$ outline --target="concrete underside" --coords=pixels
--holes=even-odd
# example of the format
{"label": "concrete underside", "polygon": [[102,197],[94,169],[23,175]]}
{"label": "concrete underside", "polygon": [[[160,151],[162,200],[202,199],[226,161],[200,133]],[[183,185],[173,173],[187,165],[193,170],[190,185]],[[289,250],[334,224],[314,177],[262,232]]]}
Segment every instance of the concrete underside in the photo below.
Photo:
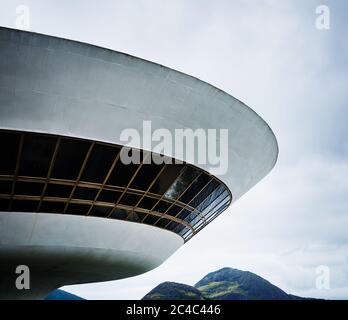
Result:
{"label": "concrete underside", "polygon": [[[183,244],[182,238],[171,232],[143,224],[100,218],[53,214],[0,212],[0,299],[37,299],[45,297],[50,291],[65,285],[106,281],[126,278],[144,273],[158,266]],[[30,290],[18,290],[15,285],[18,276],[15,272],[17,265],[27,265],[30,270]]]}

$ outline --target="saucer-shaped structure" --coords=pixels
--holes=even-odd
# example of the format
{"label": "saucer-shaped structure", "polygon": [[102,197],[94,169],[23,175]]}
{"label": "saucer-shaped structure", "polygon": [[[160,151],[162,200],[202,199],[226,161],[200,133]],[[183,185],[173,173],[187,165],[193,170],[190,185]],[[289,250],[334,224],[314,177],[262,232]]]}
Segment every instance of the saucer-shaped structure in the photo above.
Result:
{"label": "saucer-shaped structure", "polygon": [[[267,124],[251,109],[230,95],[200,80],[154,63],[121,53],[83,43],[0,27],[0,298],[31,298],[43,296],[49,291],[63,285],[119,279],[143,273],[158,266],[185,242],[189,240],[268,173],[276,162],[278,151],[276,139]],[[168,152],[163,155],[173,163],[146,163],[145,159],[155,152],[150,148],[140,149],[140,162],[136,164],[124,164],[121,160],[121,150],[124,145],[120,138],[123,131],[130,128],[141,131],[144,120],[150,120],[153,130],[164,128],[174,134],[176,129],[228,129],[228,170],[223,176],[214,176],[208,164],[202,164],[198,161],[175,163],[175,154]],[[15,269],[19,265],[27,265],[30,271],[30,290],[17,290]]]}

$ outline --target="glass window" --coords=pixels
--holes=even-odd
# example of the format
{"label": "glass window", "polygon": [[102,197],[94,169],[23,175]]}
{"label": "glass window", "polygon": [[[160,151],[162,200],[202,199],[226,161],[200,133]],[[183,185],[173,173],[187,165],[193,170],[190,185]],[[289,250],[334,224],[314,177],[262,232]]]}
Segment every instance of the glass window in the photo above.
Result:
{"label": "glass window", "polygon": [[123,220],[127,219],[128,213],[126,210],[117,208],[113,210],[111,215],[110,217],[114,219]]}
{"label": "glass window", "polygon": [[182,230],[181,235],[185,238],[183,239],[187,239],[190,235],[194,234],[193,233],[191,229],[186,227],[185,230]]}
{"label": "glass window", "polygon": [[147,164],[143,164],[140,170],[133,181],[130,186],[130,188],[140,190],[147,190],[150,186],[163,167],[165,165]]}
{"label": "glass window", "polygon": [[107,218],[110,213],[112,209],[112,207],[101,206],[95,205],[92,209],[90,213],[90,216],[101,217]]}
{"label": "glass window", "polygon": [[209,182],[209,183],[202,191],[201,193],[190,202],[190,206],[194,208],[197,208],[197,206],[209,197],[220,184],[217,180],[214,179]]}
{"label": "glass window", "polygon": [[229,196],[228,192],[225,188],[225,191],[220,194],[216,199],[205,208],[202,212],[203,215],[207,215],[211,212],[215,210],[213,209],[218,205],[224,200],[230,198],[227,196]]}
{"label": "glass window", "polygon": [[106,177],[108,173],[120,150],[120,148],[106,145],[96,144],[93,149],[89,157],[81,178],[81,181],[87,181],[97,183],[102,183]]}
{"label": "glass window", "polygon": [[136,222],[140,222],[144,219],[146,214],[144,213],[132,211],[129,212],[128,220],[131,221]]}
{"label": "glass window", "polygon": [[205,187],[211,179],[211,177],[204,173],[197,178],[196,178],[194,182],[188,189],[180,198],[179,200],[184,203],[188,203]]}
{"label": "glass window", "polygon": [[44,185],[43,183],[27,182],[17,181],[15,185],[15,194],[18,195],[40,196],[41,196],[43,189]]}
{"label": "glass window", "polygon": [[91,143],[88,142],[65,138],[61,140],[51,177],[59,179],[76,180],[78,176],[87,153]]}
{"label": "glass window", "polygon": [[10,200],[4,199],[0,199],[0,210],[3,211],[8,211],[9,209]]}
{"label": "glass window", "polygon": [[65,198],[69,198],[73,188],[73,186],[66,185],[62,185],[50,183],[47,186],[45,193],[45,196],[50,197]]}
{"label": "glass window", "polygon": [[52,136],[48,136],[35,134],[26,134],[24,138],[18,175],[22,176],[39,177],[46,177],[48,172],[56,144],[57,138]]}
{"label": "glass window", "polygon": [[215,188],[213,192],[198,205],[197,204],[196,209],[200,212],[202,212],[220,196],[226,189],[223,185],[220,184],[217,188]]}
{"label": "glass window", "polygon": [[150,215],[149,213],[144,221],[145,224],[154,225],[159,219],[159,217],[151,214]]}
{"label": "glass window", "polygon": [[72,215],[86,215],[88,212],[90,208],[90,205],[78,204],[70,203],[67,209],[66,213]]}
{"label": "glass window", "polygon": [[75,190],[73,197],[73,199],[93,200],[94,200],[98,192],[98,189],[87,188],[81,187],[77,187]]}
{"label": "glass window", "polygon": [[39,201],[15,200],[12,203],[12,211],[23,212],[36,212],[37,207],[39,203]]}
{"label": "glass window", "polygon": [[178,227],[179,225],[180,227],[180,224],[176,222],[172,221],[166,226],[165,225],[165,229],[172,231]]}
{"label": "glass window", "polygon": [[136,171],[139,165],[137,164],[133,164],[125,165],[120,161],[118,161],[116,165],[107,182],[108,185],[116,186],[125,187],[128,185]]}
{"label": "glass window", "polygon": [[12,132],[0,132],[0,175],[14,175],[17,160],[17,156],[19,148],[20,140],[20,134]]}
{"label": "glass window", "polygon": [[190,166],[187,166],[184,170],[182,174],[177,178],[173,184],[165,194],[165,197],[175,200],[176,199],[181,195],[199,174],[199,170]]}
{"label": "glass window", "polygon": [[183,225],[181,225],[177,227],[174,231],[180,235],[183,236],[188,232],[190,232],[190,229]]}
{"label": "glass window", "polygon": [[159,219],[156,224],[156,226],[163,228],[168,224],[172,221],[171,220],[164,218],[159,218]]}
{"label": "glass window", "polygon": [[156,206],[154,209],[154,211],[156,211],[162,213],[166,212],[169,208],[171,205],[171,203],[164,201],[160,201]]}
{"label": "glass window", "polygon": [[167,164],[165,168],[152,187],[151,186],[150,192],[155,194],[162,195],[163,195],[179,176],[182,169],[183,169],[184,165],[180,164]]}
{"label": "glass window", "polygon": [[158,199],[156,199],[148,197],[144,197],[141,202],[140,201],[139,207],[144,208],[149,210],[153,208],[156,203],[157,203]]}
{"label": "glass window", "polygon": [[131,194],[127,193],[125,194],[124,194],[120,201],[120,205],[121,204],[129,206],[135,206],[141,198],[141,196],[139,195]]}
{"label": "glass window", "polygon": [[220,202],[216,202],[214,207],[208,212],[207,212],[205,216],[208,221],[209,217],[211,217],[211,216],[216,214],[220,208],[227,204],[229,199],[225,196]]}
{"label": "glass window", "polygon": [[174,205],[165,213],[167,214],[174,217],[182,210],[182,207],[176,206],[178,205]]}
{"label": "glass window", "polygon": [[10,195],[12,193],[12,189],[13,183],[12,181],[1,181],[0,179],[0,194],[5,194]]}
{"label": "glass window", "polygon": [[113,191],[107,190],[102,190],[97,200],[97,201],[104,202],[113,203],[117,203],[117,202],[119,198],[122,193],[120,192]]}
{"label": "glass window", "polygon": [[[185,209],[183,209],[177,216],[178,219],[182,220],[186,220],[187,218],[188,217],[189,217],[191,212],[189,210]],[[193,214],[191,214],[195,217],[197,215]]]}
{"label": "glass window", "polygon": [[61,213],[64,211],[66,204],[65,202],[58,202],[44,201],[41,203],[40,212],[49,213]]}
{"label": "glass window", "polygon": [[181,224],[178,224],[175,229],[172,230],[176,233],[180,233],[184,228],[185,230],[185,226]]}

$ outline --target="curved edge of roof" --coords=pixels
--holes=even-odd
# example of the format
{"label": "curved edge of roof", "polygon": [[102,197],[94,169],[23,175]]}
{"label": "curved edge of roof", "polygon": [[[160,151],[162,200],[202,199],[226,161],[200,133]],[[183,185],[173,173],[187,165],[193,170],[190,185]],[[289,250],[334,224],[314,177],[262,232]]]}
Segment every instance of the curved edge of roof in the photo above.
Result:
{"label": "curved edge of roof", "polygon": [[7,30],[14,32],[17,32],[30,34],[34,34],[52,39],[53,38],[61,41],[61,40],[72,43],[77,43],[86,47],[93,47],[99,50],[114,53],[120,54],[126,57],[147,63],[152,65],[158,68],[159,67],[184,76],[199,82],[209,87],[213,88],[219,92],[233,99],[241,104],[263,122],[266,126],[270,132],[271,136],[273,136],[275,142],[276,152],[275,160],[272,165],[272,169],[274,167],[278,159],[279,153],[279,146],[278,141],[273,131],[266,121],[253,109],[237,98],[216,86],[211,84],[204,80],[202,80],[197,77],[193,76],[181,71],[176,70],[170,67],[136,56],[128,54],[124,52],[118,51],[108,48],[102,47],[98,45],[87,43],[82,41],[69,39],[65,38],[42,33],[23,30],[11,28],[0,26],[0,29]]}
{"label": "curved edge of roof", "polygon": [[[53,39],[58,42],[58,41],[62,41],[66,43],[75,44],[82,46],[82,48],[94,48],[101,52],[107,52],[110,54],[116,54],[132,60],[145,63],[154,67],[158,69],[163,69],[173,73],[184,77],[190,79],[207,87],[215,90],[219,93],[227,97],[235,102],[239,104],[249,112],[254,115],[261,122],[265,125],[266,131],[269,131],[270,137],[273,137],[273,139],[275,150],[274,157],[274,161],[269,167],[268,171],[264,174],[262,178],[258,180],[255,184],[256,184],[271,171],[274,167],[278,159],[279,153],[279,145],[276,137],[273,131],[266,121],[254,110],[243,102],[220,88],[196,77],[155,62],[119,51],[93,44],[87,43],[82,41],[69,39],[57,36],[50,35],[41,33],[5,27],[0,26],[0,34],[2,30],[8,32],[20,33],[30,35],[35,35],[39,36],[48,40]],[[106,61],[110,61],[102,57],[93,57],[92,55],[89,57]],[[235,200],[241,197],[245,192],[238,197],[237,196]],[[232,192],[231,188],[227,187],[231,192]],[[75,54],[79,54],[78,52],[74,52]],[[0,42],[1,40],[1,33],[0,35]]]}

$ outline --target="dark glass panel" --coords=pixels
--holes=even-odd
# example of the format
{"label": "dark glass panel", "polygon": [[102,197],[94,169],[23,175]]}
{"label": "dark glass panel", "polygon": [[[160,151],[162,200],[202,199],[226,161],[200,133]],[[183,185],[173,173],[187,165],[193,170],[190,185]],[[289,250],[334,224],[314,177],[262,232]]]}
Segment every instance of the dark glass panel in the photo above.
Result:
{"label": "dark glass panel", "polygon": [[136,212],[136,214],[137,214],[140,221],[140,222],[143,221],[147,214],[142,212]]}
{"label": "dark glass panel", "polygon": [[120,201],[120,204],[123,204],[129,206],[135,206],[137,203],[141,198],[141,196],[139,195],[131,194],[125,193],[127,194],[124,194]]}
{"label": "dark glass panel", "polygon": [[205,222],[201,219],[200,220],[197,216],[197,218],[191,222],[191,226],[196,230],[198,230],[202,228]]}
{"label": "dark glass panel", "polygon": [[197,206],[210,196],[219,185],[220,185],[218,181],[214,179],[202,190],[202,191],[199,195],[190,202],[190,206],[194,208],[197,208]]}
{"label": "dark glass panel", "polygon": [[229,199],[225,196],[224,198],[220,199],[220,202],[216,201],[218,202],[214,203],[215,206],[208,212],[205,214],[205,218],[208,219],[213,215],[223,206],[227,204]]}
{"label": "dark glass panel", "polygon": [[43,183],[27,182],[17,181],[15,185],[15,194],[18,195],[40,196],[41,196],[43,189],[44,185]]}
{"label": "dark glass panel", "polygon": [[176,199],[184,192],[191,183],[199,174],[199,170],[190,166],[187,166],[184,170],[184,172],[180,175],[169,189],[165,194],[165,197],[175,200]]}
{"label": "dark glass panel", "polygon": [[178,226],[174,231],[175,232],[182,236],[186,234],[186,233],[190,231],[190,229],[182,225]]}
{"label": "dark glass panel", "polygon": [[10,200],[4,199],[0,199],[0,211],[8,211],[10,202]]}
{"label": "dark glass panel", "polygon": [[184,165],[180,164],[168,164],[154,184],[151,188],[150,191],[152,193],[163,195],[179,176],[182,169],[183,169]]}
{"label": "dark glass panel", "polygon": [[81,178],[81,181],[87,181],[97,183],[102,183],[106,177],[110,169],[120,150],[120,148],[111,146],[96,144],[93,148],[86,165]]}
{"label": "dark glass panel", "polygon": [[202,217],[201,216],[196,214],[192,212],[190,212],[190,214],[186,217],[185,221],[190,224],[192,224],[193,221],[202,220]]}
{"label": "dark glass panel", "polygon": [[35,212],[39,203],[38,201],[16,200],[14,200],[12,204],[12,211],[23,212]]}
{"label": "dark glass panel", "polygon": [[179,200],[184,203],[188,203],[205,187],[211,179],[211,177],[204,173],[199,176],[199,177],[195,179],[195,181],[188,189],[180,198]]}
{"label": "dark glass panel", "polygon": [[0,175],[14,175],[17,160],[17,156],[19,148],[20,140],[20,134],[12,132],[0,132]]}
{"label": "dark glass panel", "polygon": [[164,218],[159,218],[158,222],[157,220],[156,226],[163,228],[169,223],[171,222],[171,220]]}
{"label": "dark glass panel", "polygon": [[[183,209],[177,216],[178,219],[183,220],[184,220],[188,217],[189,217],[191,212],[188,210],[187,209]],[[194,213],[193,215],[195,216]]]}
{"label": "dark glass panel", "polygon": [[213,192],[198,205],[196,207],[197,210],[201,212],[202,212],[222,194],[226,189],[223,185],[220,185],[216,188],[215,188]]}
{"label": "dark glass panel", "polygon": [[97,200],[103,202],[115,203],[117,202],[119,198],[122,193],[120,192],[113,191],[107,190],[102,190]]}
{"label": "dark glass panel", "polygon": [[109,178],[107,182],[108,185],[118,186],[122,187],[126,187],[129,183],[136,171],[139,165],[137,164],[133,164],[125,165],[119,161],[118,162]]}
{"label": "dark glass panel", "polygon": [[176,233],[179,233],[183,231],[185,229],[189,229],[185,227],[186,226],[182,224],[178,224],[175,229],[172,230]]}
{"label": "dark glass panel", "polygon": [[156,177],[157,176],[164,165],[148,164],[143,164],[140,170],[137,174],[137,175],[133,181],[130,186],[130,188],[140,190],[147,190],[153,182]]}
{"label": "dark glass panel", "polygon": [[179,225],[180,227],[180,224],[176,222],[172,221],[166,226],[165,225],[165,229],[172,231],[178,227]]}
{"label": "dark glass panel", "polygon": [[95,205],[92,209],[90,214],[91,216],[107,218],[110,213],[112,209],[112,207],[99,206]]}
{"label": "dark glass panel", "polygon": [[205,223],[204,222],[204,221],[201,215],[197,215],[194,217],[192,217],[191,221],[186,221],[190,223],[190,225],[197,227],[195,226],[198,225]]}
{"label": "dark glass panel", "polygon": [[12,189],[13,183],[12,181],[1,181],[0,179],[0,194],[6,194],[10,195],[12,193]]}
{"label": "dark glass panel", "polygon": [[66,203],[64,202],[58,202],[44,201],[41,203],[40,212],[47,213],[61,213],[64,211]]}
{"label": "dark glass panel", "polygon": [[181,235],[185,238],[183,239],[187,239],[191,234],[192,236],[193,231],[189,228],[187,227],[186,226],[184,230],[182,230]]}
{"label": "dark glass panel", "polygon": [[144,208],[149,210],[153,208],[153,206],[157,203],[158,199],[156,199],[148,197],[144,197],[141,202],[140,201],[139,207]]}
{"label": "dark glass panel", "polygon": [[176,205],[172,206],[166,213],[167,214],[174,217],[182,210],[182,208]]}
{"label": "dark glass panel", "polygon": [[168,210],[171,205],[171,203],[163,201],[160,201],[156,206],[153,210],[161,213],[163,213]]}
{"label": "dark glass panel", "polygon": [[205,208],[202,212],[203,215],[206,215],[215,210],[213,209],[218,205],[224,200],[227,199],[228,201],[229,196],[228,192],[225,188],[225,191],[220,194],[216,199]]}
{"label": "dark glass panel", "polygon": [[65,198],[69,198],[73,188],[73,186],[63,185],[62,185],[50,183],[47,186],[45,193],[45,196],[50,197]]}
{"label": "dark glass panel", "polygon": [[141,222],[144,218],[146,214],[144,213],[132,211],[129,213],[128,220],[130,221],[137,222]]}
{"label": "dark glass panel", "polygon": [[81,141],[70,139],[65,138],[61,140],[51,177],[52,176],[54,178],[72,180],[76,180],[87,153],[90,146],[90,142]]}
{"label": "dark glass panel", "polygon": [[113,210],[111,215],[110,218],[122,220],[125,220],[127,218],[128,214],[128,212],[127,211],[122,209],[117,208]]}
{"label": "dark glass panel", "polygon": [[81,187],[77,187],[75,190],[73,197],[73,199],[93,200],[94,200],[98,192],[98,189],[88,188]]}
{"label": "dark glass panel", "polygon": [[42,177],[46,177],[48,173],[49,168],[53,155],[57,140],[57,138],[52,136],[48,136],[35,134],[25,134],[24,140],[18,174],[21,176]]}
{"label": "dark glass panel", "polygon": [[67,214],[76,215],[86,215],[88,212],[90,208],[90,205],[78,204],[70,203],[68,207],[66,212]]}
{"label": "dark glass panel", "polygon": [[149,214],[144,221],[145,224],[153,225],[160,219],[158,218],[160,217]]}

